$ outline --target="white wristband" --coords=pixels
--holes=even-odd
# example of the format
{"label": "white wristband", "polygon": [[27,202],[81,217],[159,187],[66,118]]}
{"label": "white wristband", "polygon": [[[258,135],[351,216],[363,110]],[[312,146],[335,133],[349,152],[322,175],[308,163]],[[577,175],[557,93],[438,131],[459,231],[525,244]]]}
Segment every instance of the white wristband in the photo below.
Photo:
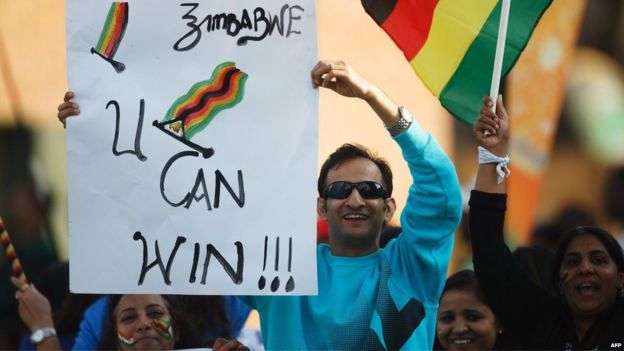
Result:
{"label": "white wristband", "polygon": [[508,165],[511,161],[510,157],[506,154],[505,157],[499,157],[493,154],[485,148],[478,146],[479,158],[479,164],[483,164],[496,163],[496,171],[498,175],[498,185],[506,178],[510,175],[510,171]]}

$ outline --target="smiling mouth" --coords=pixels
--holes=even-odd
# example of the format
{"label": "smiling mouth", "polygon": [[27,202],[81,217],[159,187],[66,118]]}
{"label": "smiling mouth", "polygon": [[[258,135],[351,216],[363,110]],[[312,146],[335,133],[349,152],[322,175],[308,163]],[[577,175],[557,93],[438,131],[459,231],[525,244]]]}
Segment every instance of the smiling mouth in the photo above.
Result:
{"label": "smiling mouth", "polygon": [[368,216],[364,214],[358,213],[350,213],[352,214],[347,214],[342,217],[343,219],[350,220],[364,220],[368,219]]}
{"label": "smiling mouth", "polygon": [[588,297],[595,295],[596,293],[599,289],[597,285],[588,283],[584,283],[577,285],[575,289],[581,296]]}
{"label": "smiling mouth", "polygon": [[455,339],[451,340],[451,344],[452,343],[456,345],[465,345],[469,344],[473,342],[473,339],[469,338],[463,338],[461,339]]}

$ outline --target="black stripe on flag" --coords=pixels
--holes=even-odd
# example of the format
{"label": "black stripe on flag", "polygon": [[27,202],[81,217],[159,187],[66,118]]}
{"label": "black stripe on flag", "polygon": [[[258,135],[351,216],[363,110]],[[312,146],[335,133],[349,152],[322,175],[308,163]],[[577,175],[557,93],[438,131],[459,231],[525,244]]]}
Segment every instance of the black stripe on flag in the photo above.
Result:
{"label": "black stripe on flag", "polygon": [[392,12],[398,0],[360,0],[365,10],[373,19],[378,25],[382,25]]}

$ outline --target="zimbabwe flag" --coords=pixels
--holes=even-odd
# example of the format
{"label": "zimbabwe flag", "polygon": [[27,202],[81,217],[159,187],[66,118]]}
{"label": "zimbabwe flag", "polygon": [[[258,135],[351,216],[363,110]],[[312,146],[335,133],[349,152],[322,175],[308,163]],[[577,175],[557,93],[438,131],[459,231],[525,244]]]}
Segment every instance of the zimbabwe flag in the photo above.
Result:
{"label": "zimbabwe flag", "polygon": [[[457,118],[469,124],[473,124],[482,104],[482,98],[489,94],[493,68],[501,9],[501,0],[361,0],[366,11],[386,32],[403,52],[418,76],[447,110]],[[510,11],[502,71],[503,78],[513,66],[527,43],[537,23],[553,0],[511,0]]]}

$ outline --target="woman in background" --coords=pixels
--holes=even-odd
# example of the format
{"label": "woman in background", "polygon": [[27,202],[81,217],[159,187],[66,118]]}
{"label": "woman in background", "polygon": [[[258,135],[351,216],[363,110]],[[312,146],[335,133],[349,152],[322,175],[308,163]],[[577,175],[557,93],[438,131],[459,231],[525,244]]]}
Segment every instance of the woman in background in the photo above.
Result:
{"label": "woman in background", "polygon": [[499,95],[496,112],[492,111],[493,101],[487,96],[480,113],[473,127],[477,140],[481,146],[478,173],[470,201],[470,224],[475,272],[492,309],[506,327],[521,343],[522,349],[557,350],[624,350],[622,340],[624,333],[624,300],[622,293],[624,286],[624,255],[618,242],[606,231],[596,227],[578,227],[570,231],[562,240],[557,249],[551,277],[556,295],[551,297],[545,289],[531,280],[514,259],[505,244],[503,230],[507,196],[505,187],[506,176],[503,170],[509,161],[506,157],[509,134],[509,118]]}
{"label": "woman in background", "polygon": [[438,312],[436,331],[436,343],[434,348],[448,351],[461,350],[509,350],[516,349],[515,344],[496,317],[489,306],[473,271],[469,270],[463,270],[454,274],[447,279],[440,301]]}

